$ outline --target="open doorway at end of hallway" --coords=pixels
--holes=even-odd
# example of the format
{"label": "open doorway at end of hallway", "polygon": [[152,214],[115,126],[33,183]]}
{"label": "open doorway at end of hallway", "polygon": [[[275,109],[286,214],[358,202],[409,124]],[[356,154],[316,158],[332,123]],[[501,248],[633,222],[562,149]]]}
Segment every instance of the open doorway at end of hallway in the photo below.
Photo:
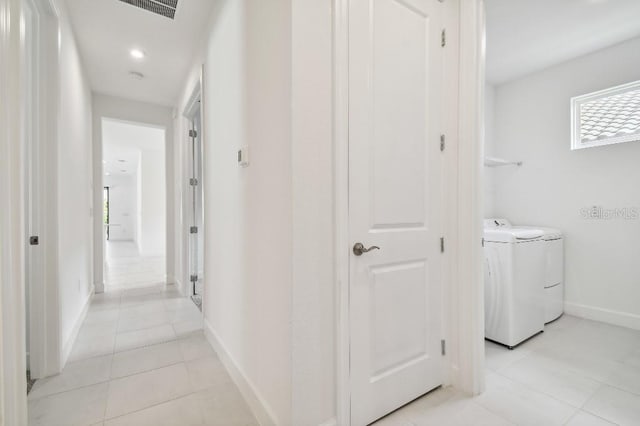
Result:
{"label": "open doorway at end of hallway", "polygon": [[104,195],[103,222],[105,291],[109,292],[166,284],[166,203],[165,154],[165,130],[158,127],[109,119],[102,120],[103,160],[103,191]]}

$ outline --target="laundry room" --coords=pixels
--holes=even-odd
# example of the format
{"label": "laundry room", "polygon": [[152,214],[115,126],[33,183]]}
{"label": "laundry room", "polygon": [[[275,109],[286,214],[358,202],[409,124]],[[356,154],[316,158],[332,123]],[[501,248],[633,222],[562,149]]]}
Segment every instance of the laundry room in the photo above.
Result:
{"label": "laundry room", "polygon": [[[521,347],[531,350],[553,347],[563,340],[575,343],[588,334],[594,347],[608,343],[592,330],[615,325],[621,334],[634,329],[628,340],[637,339],[640,326],[640,47],[640,3],[636,0],[584,0],[568,1],[486,0],[486,71],[484,132],[485,300],[485,336],[497,345],[487,343],[487,367],[504,372],[504,350]],[[629,353],[607,354],[607,361],[624,362]]]}

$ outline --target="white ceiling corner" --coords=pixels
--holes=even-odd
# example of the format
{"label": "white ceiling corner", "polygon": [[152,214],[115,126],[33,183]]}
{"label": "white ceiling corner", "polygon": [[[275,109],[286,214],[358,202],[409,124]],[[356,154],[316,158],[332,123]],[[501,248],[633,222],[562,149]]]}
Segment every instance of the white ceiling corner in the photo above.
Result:
{"label": "white ceiling corner", "polygon": [[[215,1],[211,0],[179,0],[175,20],[161,16],[117,0],[66,0],[78,45],[92,88],[95,92],[167,106],[174,106],[200,43]],[[146,52],[146,58],[141,61],[134,60],[128,52],[134,47]],[[128,74],[132,71],[141,72],[146,78],[137,81]]]}
{"label": "white ceiling corner", "polygon": [[499,85],[549,67],[622,42],[640,36],[640,0],[485,0],[487,29],[487,80],[490,84]]}

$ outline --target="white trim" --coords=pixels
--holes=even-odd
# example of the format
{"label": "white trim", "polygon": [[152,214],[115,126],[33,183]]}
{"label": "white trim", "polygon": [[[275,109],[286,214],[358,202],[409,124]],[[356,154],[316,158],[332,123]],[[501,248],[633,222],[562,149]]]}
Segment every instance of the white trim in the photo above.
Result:
{"label": "white trim", "polygon": [[240,391],[261,426],[268,426],[277,425],[276,418],[273,411],[264,398],[255,386],[233,358],[213,329],[210,323],[205,318],[204,323],[204,331],[206,337]]}
{"label": "white trim", "polygon": [[485,24],[483,0],[459,2],[459,76],[457,160],[453,169],[457,172],[457,197],[454,242],[456,251],[452,256],[454,278],[451,284],[451,338],[455,346],[452,365],[452,384],[464,392],[474,395],[483,392],[485,383],[484,360],[484,290],[482,238],[483,232],[483,145],[482,141],[484,69],[485,58],[484,45]]}
{"label": "white trim", "polygon": [[38,165],[39,173],[34,177],[38,192],[35,202],[37,210],[32,233],[40,236],[41,245],[31,250],[38,260],[29,264],[34,279],[31,283],[29,306],[30,368],[32,378],[42,378],[61,372],[58,292],[58,270],[57,223],[58,216],[57,201],[57,162],[50,159],[56,156],[58,143],[57,138],[59,89],[58,76],[58,12],[52,0],[32,0],[38,16],[38,33],[37,41],[38,59],[35,65],[38,74],[36,92],[39,102],[36,123],[38,137],[35,142],[39,153]]}
{"label": "white trim", "polygon": [[601,322],[623,327],[640,330],[640,315],[606,309],[594,306],[586,305],[565,301],[564,306],[564,310],[566,314],[582,318]]}
{"label": "white trim", "polygon": [[350,357],[349,348],[350,344],[349,309],[349,265],[348,204],[348,96],[348,46],[349,36],[348,32],[349,4],[348,0],[334,0],[333,16],[334,94],[333,116],[334,126],[333,132],[334,146],[334,195],[335,251],[336,339],[336,411],[337,423],[341,425],[351,425],[350,401]]}
{"label": "white trim", "polygon": [[80,330],[86,318],[91,301],[94,294],[94,289],[92,288],[91,292],[85,300],[82,310],[78,316],[75,321],[69,337],[63,345],[62,358],[62,366],[66,365]]}
{"label": "white trim", "polygon": [[197,81],[187,102],[185,108],[183,112],[183,116],[188,119],[192,120],[196,112],[200,106],[197,102],[202,100],[202,71],[201,76]]}
{"label": "white trim", "polygon": [[20,62],[20,0],[0,0],[0,100],[0,182],[0,197],[3,201],[2,213],[0,217],[0,423],[8,425],[27,425],[27,409],[25,376],[26,364],[25,338],[24,259],[25,243],[24,239],[23,184],[22,155],[20,115],[22,103],[20,93],[21,66]]}
{"label": "white trim", "polygon": [[[200,141],[201,176],[198,187],[201,193],[201,210],[202,223],[198,233],[203,239],[206,238],[206,233],[205,196],[204,187],[206,166],[205,149],[206,134],[205,123],[205,102],[204,95],[205,65],[203,64],[200,69],[200,75],[196,82],[183,112],[183,117],[187,119],[191,130],[196,113],[199,113],[200,123],[199,135]],[[191,297],[191,282],[189,278],[193,271],[191,271],[191,246],[189,240],[191,236],[188,228],[192,225],[186,220],[181,225],[181,231],[183,234],[182,246],[186,255],[186,274],[183,274],[186,283],[183,294]],[[186,186],[184,193],[187,194],[191,191],[191,187],[188,183],[191,176],[190,172],[192,165],[189,159],[187,162],[183,162],[182,177],[182,184]],[[206,288],[206,261],[201,267],[203,272],[199,278],[203,284],[203,293],[201,296],[201,311],[204,318],[205,316],[205,304],[204,304]],[[183,211],[182,217],[186,218],[190,217],[192,205],[189,201],[189,197],[185,197],[185,200],[182,205]],[[202,259],[206,259],[206,241],[203,241],[203,248]],[[179,139],[181,140],[186,136],[180,134]]]}

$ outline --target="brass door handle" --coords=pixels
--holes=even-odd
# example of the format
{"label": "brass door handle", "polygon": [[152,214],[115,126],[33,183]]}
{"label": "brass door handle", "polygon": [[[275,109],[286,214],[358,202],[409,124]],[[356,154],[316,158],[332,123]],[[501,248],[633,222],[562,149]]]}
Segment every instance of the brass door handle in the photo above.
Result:
{"label": "brass door handle", "polygon": [[366,253],[373,250],[378,250],[381,248],[377,246],[372,246],[368,248],[365,248],[363,244],[359,242],[353,246],[353,252],[356,256],[360,256],[364,253]]}

